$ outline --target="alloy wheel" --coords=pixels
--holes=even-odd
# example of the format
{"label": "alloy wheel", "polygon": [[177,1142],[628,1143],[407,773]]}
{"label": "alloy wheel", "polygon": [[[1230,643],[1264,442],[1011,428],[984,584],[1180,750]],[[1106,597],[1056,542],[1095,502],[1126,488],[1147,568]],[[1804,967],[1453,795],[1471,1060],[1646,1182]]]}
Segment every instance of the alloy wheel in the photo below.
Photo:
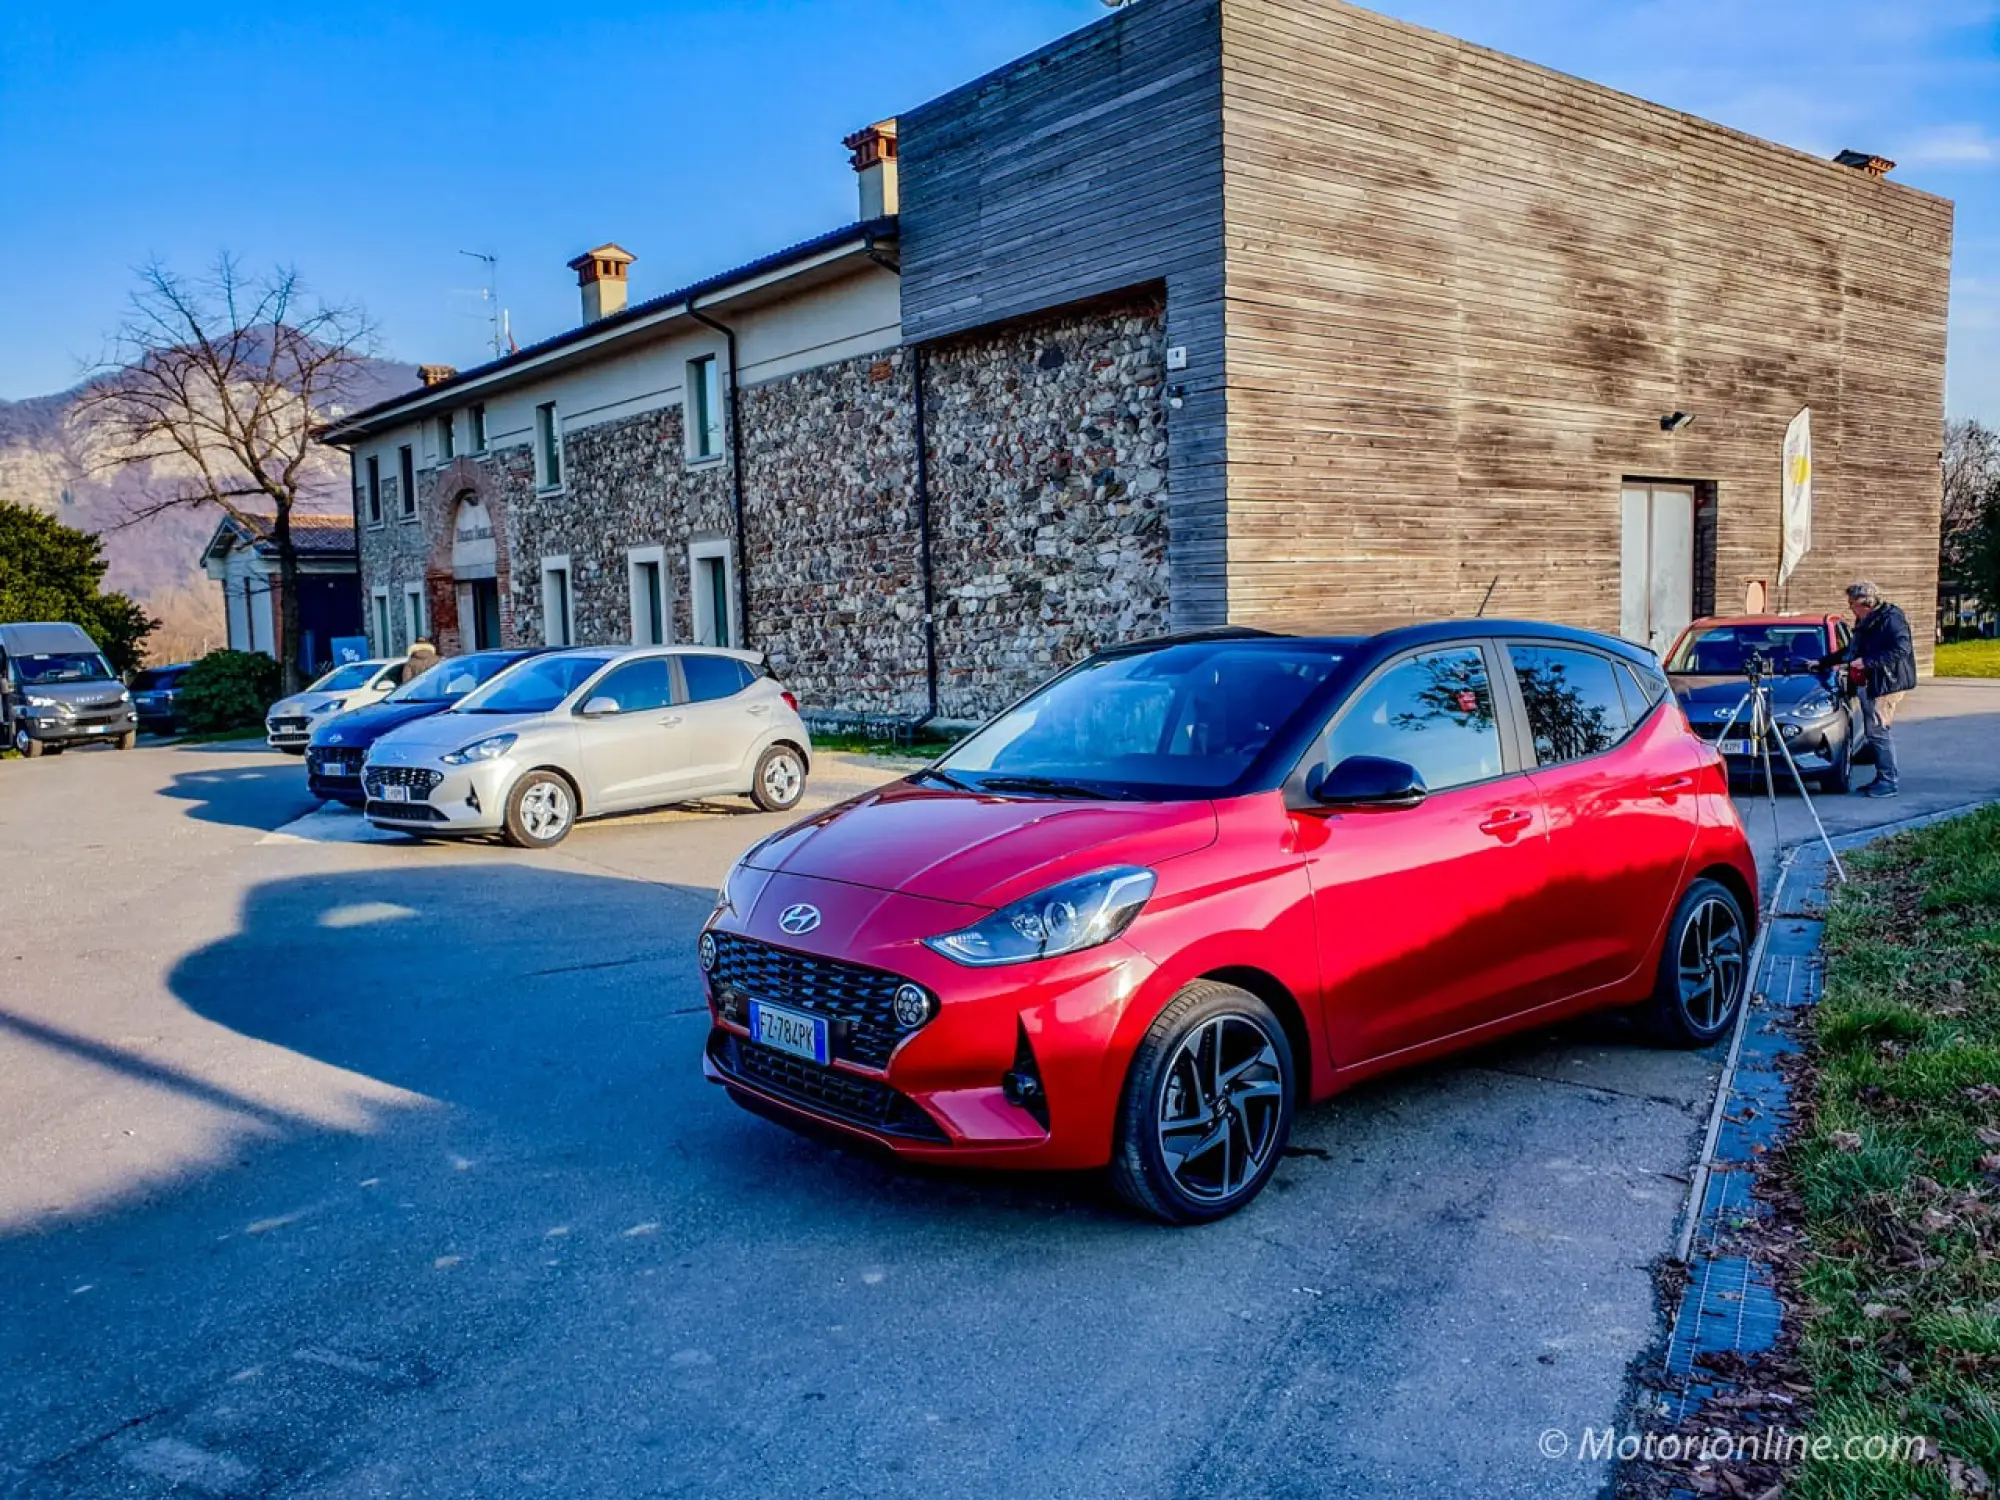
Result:
{"label": "alloy wheel", "polygon": [[1263,1170],[1278,1140],[1286,1087],[1279,1055],[1265,1031],[1250,1018],[1226,1014],[1203,1023],[1182,1040],[1164,1072],[1157,1114],[1158,1139],[1163,1159],[1176,1184],[1194,1200],[1211,1203],[1230,1199]]}
{"label": "alloy wheel", "polygon": [[566,829],[572,815],[571,800],[566,790],[559,782],[543,781],[531,786],[522,794],[519,811],[521,824],[536,841],[553,840]]}
{"label": "alloy wheel", "polygon": [[1715,1030],[1732,1013],[1741,991],[1746,967],[1741,920],[1733,908],[1722,900],[1711,896],[1695,907],[1682,928],[1678,954],[1680,1001],[1689,1022],[1703,1033]]}
{"label": "alloy wheel", "polygon": [[781,805],[790,803],[798,793],[803,779],[801,767],[796,758],[788,753],[771,757],[763,772],[763,789],[772,801]]}

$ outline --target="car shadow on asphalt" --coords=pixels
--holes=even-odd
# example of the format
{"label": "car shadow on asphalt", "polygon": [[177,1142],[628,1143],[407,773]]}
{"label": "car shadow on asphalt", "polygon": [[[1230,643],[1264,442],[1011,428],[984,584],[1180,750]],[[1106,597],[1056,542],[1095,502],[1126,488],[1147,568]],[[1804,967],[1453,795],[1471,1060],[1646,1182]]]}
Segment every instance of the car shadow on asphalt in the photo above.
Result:
{"label": "car shadow on asphalt", "polygon": [[[176,772],[162,791],[165,796],[190,803],[188,814],[202,821],[267,830],[276,828],[316,808],[321,800],[308,794],[303,762],[288,756],[271,758],[270,763],[209,768]],[[176,747],[174,754],[199,754],[229,747]]]}

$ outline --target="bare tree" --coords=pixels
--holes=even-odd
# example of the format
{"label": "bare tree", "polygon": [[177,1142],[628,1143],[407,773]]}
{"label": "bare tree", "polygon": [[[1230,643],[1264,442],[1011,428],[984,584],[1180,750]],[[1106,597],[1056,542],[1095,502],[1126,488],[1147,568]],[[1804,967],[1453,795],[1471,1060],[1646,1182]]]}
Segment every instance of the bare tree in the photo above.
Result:
{"label": "bare tree", "polygon": [[226,255],[207,276],[188,280],[156,262],[144,269],[127,318],[76,409],[96,421],[105,439],[88,464],[95,473],[124,469],[144,471],[143,498],[128,507],[127,526],[178,507],[216,507],[270,540],[279,564],[284,690],[296,691],[300,679],[299,560],[292,527],[294,508],[325,481],[316,463],[315,431],[359,392],[375,341],[374,328],[360,310],[326,303],[309,293],[292,270],[249,277]]}

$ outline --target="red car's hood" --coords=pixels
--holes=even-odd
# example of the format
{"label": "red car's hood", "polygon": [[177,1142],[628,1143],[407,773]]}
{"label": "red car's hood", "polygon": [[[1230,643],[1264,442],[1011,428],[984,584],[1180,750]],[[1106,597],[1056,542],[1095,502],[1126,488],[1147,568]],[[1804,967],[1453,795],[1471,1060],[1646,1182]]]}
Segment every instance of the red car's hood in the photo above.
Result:
{"label": "red car's hood", "polygon": [[1210,802],[1088,802],[975,795],[898,782],[827,811],[751,851],[751,866],[959,903],[997,907],[1063,879],[1115,864],[1149,865],[1203,848],[1216,838],[1216,819]]}

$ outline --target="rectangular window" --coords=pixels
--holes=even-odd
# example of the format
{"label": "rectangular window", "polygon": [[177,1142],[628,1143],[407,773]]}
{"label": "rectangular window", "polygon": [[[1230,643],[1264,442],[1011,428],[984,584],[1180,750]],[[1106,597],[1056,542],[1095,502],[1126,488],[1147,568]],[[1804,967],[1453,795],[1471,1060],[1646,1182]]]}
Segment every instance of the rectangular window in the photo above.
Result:
{"label": "rectangular window", "polygon": [[469,439],[473,453],[485,453],[487,446],[486,419],[486,409],[484,404],[473,404],[468,411]]}
{"label": "rectangular window", "polygon": [[727,538],[691,543],[689,549],[690,613],[697,643],[706,645],[729,646],[733,643],[734,594],[735,588],[732,548]]}
{"label": "rectangular window", "polygon": [[383,520],[380,465],[379,457],[371,455],[366,461],[366,487],[367,521],[369,525],[379,525]]}
{"label": "rectangular window", "polygon": [[663,547],[634,549],[628,553],[628,571],[631,603],[632,643],[636,645],[667,644],[669,637],[669,625],[665,606],[667,598]]}
{"label": "rectangular window", "polygon": [[380,655],[388,655],[392,649],[390,608],[387,590],[378,588],[372,591],[371,597],[374,629],[373,649]]}
{"label": "rectangular window", "polygon": [[450,462],[455,456],[455,414],[448,412],[441,415],[438,420],[438,457],[440,463]]}
{"label": "rectangular window", "polygon": [[408,630],[408,644],[414,646],[415,642],[428,638],[428,629],[423,585],[419,584],[405,585],[404,596],[405,622]]}
{"label": "rectangular window", "polygon": [[553,402],[536,407],[537,458],[538,466],[537,484],[540,489],[549,490],[560,488],[563,483],[563,459],[557,407]]}
{"label": "rectangular window", "polygon": [[573,614],[570,561],[567,556],[543,558],[542,563],[542,581],[544,636],[545,644],[554,647],[574,645]]}
{"label": "rectangular window", "polygon": [[415,475],[414,454],[412,446],[404,445],[399,448],[400,505],[403,518],[413,517],[416,513]]}
{"label": "rectangular window", "polygon": [[710,459],[722,453],[722,406],[719,365],[715,356],[709,355],[687,362],[686,401],[688,454],[691,460]]}

